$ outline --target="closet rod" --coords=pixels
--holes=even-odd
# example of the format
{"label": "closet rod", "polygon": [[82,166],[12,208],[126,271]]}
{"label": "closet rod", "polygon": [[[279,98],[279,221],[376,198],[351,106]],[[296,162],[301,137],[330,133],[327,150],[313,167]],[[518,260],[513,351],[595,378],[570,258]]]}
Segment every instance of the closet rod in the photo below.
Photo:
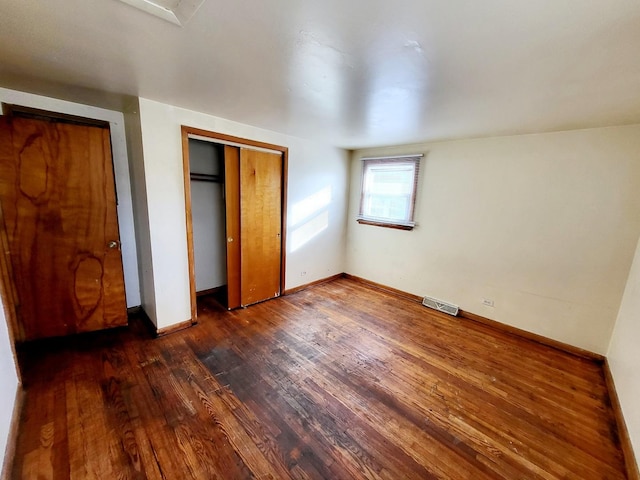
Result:
{"label": "closet rod", "polygon": [[204,181],[218,183],[223,183],[223,178],[219,175],[215,175],[196,173],[191,173],[190,175],[190,179],[194,181]]}

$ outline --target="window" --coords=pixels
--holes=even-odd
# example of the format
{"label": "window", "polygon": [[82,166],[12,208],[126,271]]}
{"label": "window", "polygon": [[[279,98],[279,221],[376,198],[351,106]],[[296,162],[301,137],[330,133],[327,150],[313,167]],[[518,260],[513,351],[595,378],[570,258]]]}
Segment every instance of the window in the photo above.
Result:
{"label": "window", "polygon": [[371,158],[363,158],[362,190],[360,208],[358,219],[359,223],[411,230],[415,226],[414,219],[414,211],[420,158],[424,155]]}

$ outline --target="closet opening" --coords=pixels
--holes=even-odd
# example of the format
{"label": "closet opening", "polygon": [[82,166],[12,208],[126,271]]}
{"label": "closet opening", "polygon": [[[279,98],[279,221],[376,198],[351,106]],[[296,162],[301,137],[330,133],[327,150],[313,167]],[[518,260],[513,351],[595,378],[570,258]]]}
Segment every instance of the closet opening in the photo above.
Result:
{"label": "closet opening", "polygon": [[206,304],[213,301],[230,310],[278,297],[284,289],[286,230],[286,180],[288,148],[184,126],[182,136],[187,238],[192,323],[197,323],[198,303]]}
{"label": "closet opening", "polygon": [[224,174],[224,145],[191,138],[188,141],[189,155],[189,178],[191,185],[191,205],[196,297],[211,296],[223,306],[227,306],[227,280],[226,233]]}

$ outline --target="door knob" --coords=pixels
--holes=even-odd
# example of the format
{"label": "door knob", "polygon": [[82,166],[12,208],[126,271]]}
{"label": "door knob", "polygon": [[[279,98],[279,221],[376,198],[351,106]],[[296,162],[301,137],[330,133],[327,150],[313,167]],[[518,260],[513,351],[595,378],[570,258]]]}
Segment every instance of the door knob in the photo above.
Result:
{"label": "door knob", "polygon": [[228,237],[227,240],[228,243],[231,243],[235,240],[231,237]]}
{"label": "door knob", "polygon": [[114,249],[118,247],[118,243],[119,242],[111,240],[113,241],[109,241],[107,245],[109,249]]}

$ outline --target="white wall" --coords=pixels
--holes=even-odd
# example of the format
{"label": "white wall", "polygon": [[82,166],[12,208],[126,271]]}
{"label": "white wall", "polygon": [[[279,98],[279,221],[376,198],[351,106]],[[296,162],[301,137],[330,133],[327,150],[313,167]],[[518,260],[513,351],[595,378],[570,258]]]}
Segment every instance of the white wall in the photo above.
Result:
{"label": "white wall", "polygon": [[630,435],[636,458],[640,460],[640,317],[640,241],[639,241],[629,276],[607,356],[614,380],[625,420]]}
{"label": "white wall", "polygon": [[133,210],[135,218],[135,234],[138,258],[138,271],[140,282],[140,304],[146,313],[153,321],[156,317],[155,308],[156,307],[151,248],[151,242],[148,213],[147,198],[141,128],[139,110],[139,103],[136,98],[126,109],[124,116],[127,146],[131,178],[131,185],[133,205]]}
{"label": "white wall", "polygon": [[140,305],[140,293],[132,205],[131,187],[130,183],[123,114],[115,111],[60,100],[12,90],[0,88],[0,102],[19,105],[72,115],[101,120],[109,122],[110,126],[112,150],[118,200],[118,215],[127,302],[128,307]]}
{"label": "white wall", "polygon": [[287,239],[285,286],[290,288],[344,271],[345,216],[348,186],[348,152],[320,143],[289,136],[145,99],[139,98],[144,156],[145,183],[147,198],[156,307],[153,319],[159,329],[190,319],[190,307],[181,139],[181,124],[244,138],[285,146],[289,148]]}
{"label": "white wall", "polygon": [[15,363],[6,323],[4,308],[0,304],[0,411],[0,451],[3,461],[7,460],[4,454],[7,447],[7,442],[10,429],[18,385],[18,381]]}
{"label": "white wall", "polygon": [[[429,295],[458,304],[463,309],[538,334],[602,354],[606,353],[640,230],[640,125],[552,133],[444,142],[380,149],[371,149],[355,152],[351,167],[351,191],[347,243],[347,272],[418,295]],[[356,217],[359,203],[361,156],[390,154],[426,153],[421,167],[416,216],[418,227],[411,232],[356,224]],[[482,305],[483,298],[494,300],[495,308]]]}
{"label": "white wall", "polygon": [[[226,234],[224,191],[224,184],[204,181],[191,180],[191,201],[193,236],[196,285],[196,291],[202,291],[226,285],[227,281],[226,272]],[[191,172],[223,176],[224,148],[211,142],[189,139],[189,148],[190,168]]]}

